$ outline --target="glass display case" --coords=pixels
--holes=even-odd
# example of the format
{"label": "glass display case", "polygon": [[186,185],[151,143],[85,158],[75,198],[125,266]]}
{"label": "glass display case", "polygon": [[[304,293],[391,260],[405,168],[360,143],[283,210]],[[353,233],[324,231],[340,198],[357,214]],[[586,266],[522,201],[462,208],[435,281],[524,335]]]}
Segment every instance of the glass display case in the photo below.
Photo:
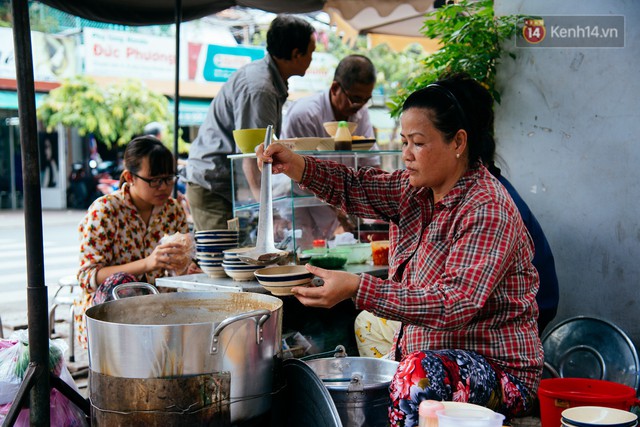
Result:
{"label": "glass display case", "polygon": [[[352,233],[355,239],[361,242],[367,242],[371,240],[383,240],[388,238],[388,224],[382,221],[368,220],[348,215],[316,198],[313,194],[301,188],[284,175],[279,174],[272,177],[274,229],[274,238],[277,247],[299,253],[303,250],[313,248],[314,241],[323,240],[330,243],[338,234],[345,238],[351,237],[342,233]],[[260,186],[260,174],[258,170],[255,154],[238,154],[229,156],[231,162],[233,205],[234,216],[239,218],[241,246],[251,246],[255,242],[258,218]],[[302,151],[297,153],[335,161],[358,168],[365,166],[378,166],[388,171],[404,168],[399,150],[381,151]]]}

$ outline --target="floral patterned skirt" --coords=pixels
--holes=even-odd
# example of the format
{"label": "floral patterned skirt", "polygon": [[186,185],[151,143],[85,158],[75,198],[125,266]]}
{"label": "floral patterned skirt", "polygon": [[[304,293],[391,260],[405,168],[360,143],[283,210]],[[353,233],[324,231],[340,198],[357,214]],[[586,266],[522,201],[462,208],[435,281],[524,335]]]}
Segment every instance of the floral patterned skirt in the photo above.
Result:
{"label": "floral patterned skirt", "polygon": [[488,361],[483,357],[472,351],[458,350],[417,351],[407,356],[400,364],[390,386],[390,392],[392,404],[389,410],[389,419],[391,426],[418,427],[418,406],[424,400],[467,402],[486,407],[503,414],[508,419],[527,414],[532,410],[535,397],[521,381]]}

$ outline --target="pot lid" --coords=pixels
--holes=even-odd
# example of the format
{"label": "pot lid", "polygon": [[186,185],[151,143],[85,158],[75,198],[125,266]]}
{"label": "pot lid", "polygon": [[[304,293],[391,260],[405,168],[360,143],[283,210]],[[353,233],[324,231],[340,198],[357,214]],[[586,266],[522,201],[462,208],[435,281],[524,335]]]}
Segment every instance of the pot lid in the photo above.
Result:
{"label": "pot lid", "polygon": [[640,365],[637,352],[631,340],[619,327],[608,321],[593,317],[579,316],[563,321],[543,335],[542,342],[544,348],[545,362],[548,371],[554,370],[562,377],[599,379],[616,382],[637,389],[639,384],[639,377]]}
{"label": "pot lid", "polygon": [[304,425],[308,427],[342,427],[342,423],[338,412],[329,392],[320,379],[306,363],[297,359],[286,359],[282,365],[282,373],[285,384],[282,394],[285,407],[284,414],[286,419],[283,424],[284,427]]}

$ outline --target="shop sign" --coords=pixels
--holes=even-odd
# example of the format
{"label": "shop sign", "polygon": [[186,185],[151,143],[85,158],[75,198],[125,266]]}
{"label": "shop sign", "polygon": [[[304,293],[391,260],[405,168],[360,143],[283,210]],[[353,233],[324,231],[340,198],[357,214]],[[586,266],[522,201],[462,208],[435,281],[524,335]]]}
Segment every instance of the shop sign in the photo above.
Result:
{"label": "shop sign", "polygon": [[311,63],[304,76],[294,76],[289,79],[289,92],[315,92],[328,89],[332,82],[335,70],[339,61],[335,56],[329,53],[319,52],[315,52]]}
{"label": "shop sign", "polygon": [[[32,31],[31,36],[34,77],[35,81],[59,81],[63,78],[70,77],[76,74],[77,70],[74,40],[72,36],[63,36]],[[13,32],[12,28],[0,28],[0,78],[15,79],[16,73],[14,53]]]}
{"label": "shop sign", "polygon": [[145,79],[172,80],[175,76],[175,42],[173,38],[148,35],[137,33],[89,28],[84,29],[85,74],[97,76],[126,77]]}
{"label": "shop sign", "polygon": [[204,56],[204,64],[202,68],[202,75],[205,81],[214,82],[226,82],[231,75],[237,70],[243,66],[255,60],[261,59],[265,56],[265,52],[264,48],[257,47],[241,46],[236,47],[215,45],[207,45],[205,51],[201,53],[201,46],[193,43],[189,43],[189,76],[198,76],[197,72],[192,72],[194,66],[198,66],[191,58]]}

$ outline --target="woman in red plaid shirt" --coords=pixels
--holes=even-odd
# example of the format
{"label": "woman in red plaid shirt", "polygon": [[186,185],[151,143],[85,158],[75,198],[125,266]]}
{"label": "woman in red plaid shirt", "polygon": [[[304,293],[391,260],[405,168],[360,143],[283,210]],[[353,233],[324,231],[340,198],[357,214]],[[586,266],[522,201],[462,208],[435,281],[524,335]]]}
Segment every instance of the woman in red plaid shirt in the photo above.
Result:
{"label": "woman in red plaid shirt", "polygon": [[538,310],[535,299],[539,283],[538,275],[532,264],[533,244],[514,203],[503,186],[488,171],[480,160],[485,150],[494,150],[492,97],[480,84],[466,76],[454,76],[414,92],[405,101],[401,120],[404,169],[389,173],[375,168],[351,169],[336,163],[299,155],[278,144],[272,144],[265,152],[258,150],[259,161],[272,162],[274,173],[284,173],[329,203],[359,217],[387,220],[390,224],[390,254],[389,277],[385,280],[366,274],[359,275],[307,266],[310,271],[324,280],[324,287],[295,287],[293,293],[305,306],[330,307],[347,298],[353,298],[358,309],[365,309],[380,317],[402,322],[391,353],[401,362],[390,388],[392,404],[389,413],[391,425],[413,426],[418,424],[418,404],[427,399],[473,403],[488,407],[510,418],[527,414],[532,408],[543,367],[543,352],[536,325]]}

